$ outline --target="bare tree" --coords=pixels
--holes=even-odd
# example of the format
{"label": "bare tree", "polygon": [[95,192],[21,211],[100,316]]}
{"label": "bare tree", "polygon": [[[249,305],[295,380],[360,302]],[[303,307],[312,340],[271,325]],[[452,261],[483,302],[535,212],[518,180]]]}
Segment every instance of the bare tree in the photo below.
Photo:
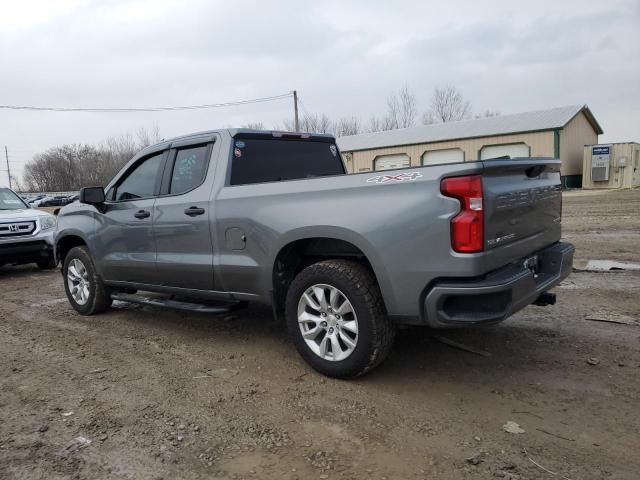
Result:
{"label": "bare tree", "polygon": [[471,105],[469,101],[465,99],[460,91],[453,86],[448,86],[444,87],[438,87],[435,89],[429,109],[425,113],[422,118],[422,124],[443,123],[462,120],[469,118],[471,113]]}
{"label": "bare tree", "polygon": [[391,94],[387,100],[387,113],[382,122],[384,130],[388,130],[411,127],[415,125],[417,113],[416,100],[415,95],[409,91],[408,87],[404,86],[396,93]]}
{"label": "bare tree", "polygon": [[399,128],[399,115],[400,108],[398,100],[396,95],[393,94],[387,98],[387,114],[383,117],[381,122],[383,130],[391,130]]}
{"label": "bare tree", "polygon": [[332,133],[333,129],[333,123],[330,119],[326,114],[323,113],[319,115],[313,114],[305,114],[302,119],[301,126],[302,131],[308,132],[325,133]]}
{"label": "bare tree", "polygon": [[25,167],[24,180],[26,187],[32,191],[69,191],[76,190],[84,186],[91,186],[106,185],[125,164],[140,150],[146,146],[159,141],[159,130],[155,127],[148,130],[140,127],[135,136],[129,132],[116,137],[107,138],[101,145],[65,145],[51,148],[44,152],[35,156]]}
{"label": "bare tree", "polygon": [[369,120],[366,130],[366,131],[370,133],[382,131],[384,130],[383,125],[383,120],[378,117],[374,115],[373,114]]}
{"label": "bare tree", "polygon": [[[356,116],[344,117],[334,122],[325,114],[305,113],[300,120],[299,130],[304,132],[331,133],[337,136],[355,135],[364,132],[375,132],[405,128],[415,126],[418,113],[416,97],[406,85],[387,97],[387,110],[383,116],[373,115],[365,125]],[[442,123],[470,118],[472,114],[470,102],[464,98],[461,92],[453,86],[436,87],[429,108],[422,117],[422,124]],[[291,119],[285,119],[281,125],[277,125],[273,128],[292,131],[296,129],[294,123]],[[499,113],[487,110],[483,114],[475,115],[474,119],[499,115]]]}
{"label": "bare tree", "polygon": [[397,92],[392,93],[387,99],[387,110],[384,116],[380,117],[373,115],[368,122],[366,132],[376,132],[410,127],[415,126],[417,114],[416,97],[410,91],[406,85]]}
{"label": "bare tree", "polygon": [[285,119],[282,125],[275,125],[274,128],[276,130],[290,131],[292,132],[296,130],[295,126],[295,122],[293,120]]}
{"label": "bare tree", "polygon": [[148,129],[144,127],[140,127],[136,132],[137,140],[138,140],[137,144],[142,148],[160,142],[159,127],[155,125]]}
{"label": "bare tree", "polygon": [[[356,116],[347,117],[343,117],[336,121],[333,121],[325,114],[306,113],[300,120],[299,125],[299,131],[310,133],[328,133],[337,136],[355,135],[362,132],[362,128],[359,120]],[[288,119],[283,121],[282,126],[278,125],[274,127],[276,130],[280,129],[289,131],[293,131],[295,128],[294,122]]]}
{"label": "bare tree", "polygon": [[140,149],[144,147],[148,139],[142,135],[142,141],[140,144],[129,132],[116,137],[109,137],[101,144],[98,147],[100,151],[100,157],[94,166],[96,183],[93,185],[105,185]]}
{"label": "bare tree", "polygon": [[51,148],[41,154],[37,154],[25,167],[24,179],[27,187],[33,191],[67,191],[74,190],[92,175],[93,171],[91,167],[95,163],[99,153],[98,149],[91,145],[82,145],[74,144]]}
{"label": "bare tree", "polygon": [[485,110],[484,112],[480,113],[474,114],[474,119],[486,118],[497,117],[495,116],[500,116],[500,112],[496,111]]}
{"label": "bare tree", "polygon": [[14,191],[19,192],[27,192],[29,191],[20,180],[20,179],[16,177],[13,175],[11,175],[11,181],[13,188]]}
{"label": "bare tree", "polygon": [[398,96],[400,107],[399,116],[400,128],[406,128],[414,126],[416,122],[417,113],[416,98],[414,94],[409,91],[407,86],[405,86],[398,92]]}
{"label": "bare tree", "polygon": [[249,122],[249,123],[242,125],[241,128],[251,129],[260,130],[264,130],[265,128],[263,123],[261,122]]}
{"label": "bare tree", "polygon": [[361,129],[360,122],[356,116],[352,116],[350,117],[344,117],[340,119],[336,122],[333,130],[336,137],[346,136],[351,135],[355,135],[361,133]]}
{"label": "bare tree", "polygon": [[[323,113],[321,114],[306,113],[299,121],[299,131],[310,133],[333,133],[334,128],[334,124],[327,115]],[[284,130],[289,131],[296,131],[293,120],[288,119],[283,121]],[[275,128],[279,130],[279,127]]]}

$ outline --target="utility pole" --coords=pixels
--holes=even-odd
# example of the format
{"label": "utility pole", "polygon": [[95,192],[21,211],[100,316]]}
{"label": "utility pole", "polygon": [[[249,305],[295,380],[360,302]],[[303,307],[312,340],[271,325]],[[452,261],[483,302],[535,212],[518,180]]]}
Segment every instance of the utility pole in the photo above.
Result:
{"label": "utility pole", "polygon": [[293,91],[294,107],[294,119],[295,131],[300,131],[299,123],[298,106],[298,102],[297,91],[295,90]]}
{"label": "utility pole", "polygon": [[6,144],[5,147],[5,155],[7,168],[8,182],[10,190],[12,188],[11,177],[10,167],[8,154],[8,150]]}

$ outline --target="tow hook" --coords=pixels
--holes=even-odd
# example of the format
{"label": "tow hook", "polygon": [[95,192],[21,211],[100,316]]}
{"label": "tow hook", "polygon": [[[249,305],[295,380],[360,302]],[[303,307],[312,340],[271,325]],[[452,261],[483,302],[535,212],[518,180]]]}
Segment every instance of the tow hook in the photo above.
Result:
{"label": "tow hook", "polygon": [[539,296],[533,304],[539,306],[544,306],[555,305],[556,301],[556,294],[547,292],[543,292],[543,293],[539,295]]}

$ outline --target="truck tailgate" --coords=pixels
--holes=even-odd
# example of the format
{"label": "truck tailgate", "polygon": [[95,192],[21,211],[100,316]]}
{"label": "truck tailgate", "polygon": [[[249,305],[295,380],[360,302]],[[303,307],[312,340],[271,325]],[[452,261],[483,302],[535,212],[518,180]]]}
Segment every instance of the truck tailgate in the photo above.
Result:
{"label": "truck tailgate", "polygon": [[561,234],[561,217],[562,203],[560,173],[560,161],[555,159],[541,159],[521,158],[519,159],[500,159],[483,161],[483,183],[485,231],[485,250],[494,264],[499,263],[503,264],[526,257],[543,248],[560,240]]}

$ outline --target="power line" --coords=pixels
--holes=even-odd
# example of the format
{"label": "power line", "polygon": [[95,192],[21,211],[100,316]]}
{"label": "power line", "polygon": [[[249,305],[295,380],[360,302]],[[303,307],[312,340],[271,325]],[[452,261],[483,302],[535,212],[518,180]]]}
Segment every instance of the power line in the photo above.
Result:
{"label": "power line", "polygon": [[130,112],[153,112],[168,111],[191,110],[226,107],[265,102],[278,100],[294,96],[292,91],[287,93],[273,96],[244,100],[212,104],[207,104],[183,106],[157,107],[116,107],[112,108],[94,107],[49,107],[16,105],[0,105],[0,109],[11,110],[46,111],[59,112],[84,112],[107,113]]}
{"label": "power line", "polygon": [[305,105],[301,99],[299,95],[298,97],[298,101],[302,109],[305,114],[305,115],[309,116],[309,113],[305,106]]}

